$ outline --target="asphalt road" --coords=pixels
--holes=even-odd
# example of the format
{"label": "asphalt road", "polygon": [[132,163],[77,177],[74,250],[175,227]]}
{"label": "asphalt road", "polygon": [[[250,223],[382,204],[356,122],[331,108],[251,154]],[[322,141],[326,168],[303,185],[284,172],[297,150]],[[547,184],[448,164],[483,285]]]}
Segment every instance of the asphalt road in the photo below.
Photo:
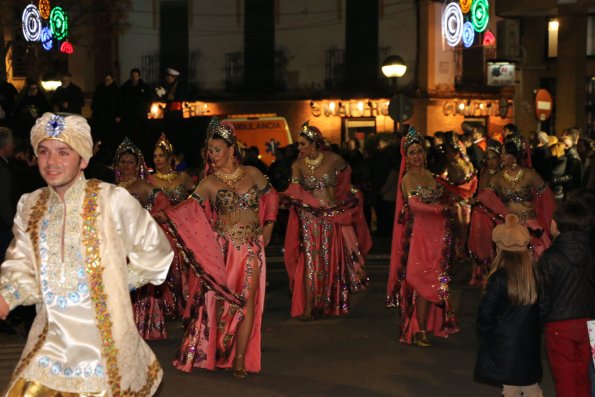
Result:
{"label": "asphalt road", "polygon": [[[373,397],[446,396],[499,396],[499,388],[474,382],[472,374],[477,346],[474,323],[480,292],[478,288],[465,285],[469,270],[467,265],[459,264],[454,270],[454,281],[452,287],[452,300],[462,331],[446,339],[432,338],[433,346],[427,349],[398,343],[398,318],[394,310],[387,310],[383,306],[388,269],[388,243],[381,240],[366,261],[371,282],[367,291],[353,296],[351,315],[308,322],[302,322],[289,317],[290,300],[285,271],[278,246],[269,248],[268,281],[263,328],[263,372],[241,380],[234,379],[230,371],[211,371],[197,370],[190,374],[181,373],[170,365],[183,331],[181,325],[174,321],[168,323],[170,340],[149,343],[157,354],[165,371],[164,380],[158,393],[159,397],[212,396],[272,397],[277,396],[368,396]],[[0,384],[5,385],[18,357],[19,348],[23,343],[22,337],[2,335],[0,339]],[[544,353],[544,396],[554,396],[553,384]]]}

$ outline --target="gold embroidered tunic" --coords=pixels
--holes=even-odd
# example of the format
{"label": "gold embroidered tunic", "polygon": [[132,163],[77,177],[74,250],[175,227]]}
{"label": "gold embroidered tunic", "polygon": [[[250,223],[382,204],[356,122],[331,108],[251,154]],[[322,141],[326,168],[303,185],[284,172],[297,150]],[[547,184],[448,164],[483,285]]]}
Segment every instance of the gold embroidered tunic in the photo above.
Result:
{"label": "gold embroidered tunic", "polygon": [[0,274],[0,292],[11,308],[21,304],[37,304],[38,312],[21,359],[10,384],[18,380],[38,383],[50,389],[79,394],[94,393],[107,396],[139,395],[151,396],[161,380],[161,369],[153,353],[140,337],[133,322],[129,288],[149,283],[159,284],[164,281],[173,256],[169,243],[154,220],[126,190],[94,180],[87,181],[82,175],[65,193],[63,201],[53,189],[45,188],[24,196],[20,200],[14,228],[15,238],[7,252]]}

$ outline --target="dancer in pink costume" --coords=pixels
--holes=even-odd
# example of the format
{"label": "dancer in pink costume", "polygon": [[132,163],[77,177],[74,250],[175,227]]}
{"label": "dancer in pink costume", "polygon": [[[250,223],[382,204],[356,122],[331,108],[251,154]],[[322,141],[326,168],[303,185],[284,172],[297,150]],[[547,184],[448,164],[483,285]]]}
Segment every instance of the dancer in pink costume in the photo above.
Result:
{"label": "dancer in pink costume", "polygon": [[345,314],[349,312],[349,295],[364,289],[367,281],[364,269],[364,257],[372,245],[370,233],[363,215],[363,197],[360,192],[352,189],[350,184],[351,170],[341,157],[329,151],[324,150],[324,141],[318,129],[305,123],[300,132],[298,143],[301,157],[292,165],[292,182],[287,190],[281,193],[291,202],[290,216],[286,233],[284,257],[292,291],[291,316],[307,320],[324,316]]}
{"label": "dancer in pink costume", "polygon": [[187,326],[174,366],[180,370],[189,372],[195,367],[210,369],[232,367],[235,378],[245,378],[248,372],[259,372],[261,368],[261,326],[265,292],[266,271],[264,249],[269,242],[278,208],[278,196],[264,175],[255,168],[240,165],[237,141],[233,126],[213,118],[208,126],[207,137],[208,160],[206,177],[201,182],[191,197],[176,207],[166,211],[169,221],[194,268],[203,269],[202,273],[190,272],[190,294],[185,314]]}
{"label": "dancer in pink costume", "polygon": [[407,135],[402,139],[401,146],[402,159],[400,172],[395,221],[392,244],[386,307],[399,307],[401,316],[401,342],[426,347],[431,345],[426,331],[445,337],[460,330],[449,303],[449,289],[450,277],[448,272],[453,252],[453,236],[452,232],[456,215],[456,197],[452,197],[425,167],[425,139],[411,127]]}

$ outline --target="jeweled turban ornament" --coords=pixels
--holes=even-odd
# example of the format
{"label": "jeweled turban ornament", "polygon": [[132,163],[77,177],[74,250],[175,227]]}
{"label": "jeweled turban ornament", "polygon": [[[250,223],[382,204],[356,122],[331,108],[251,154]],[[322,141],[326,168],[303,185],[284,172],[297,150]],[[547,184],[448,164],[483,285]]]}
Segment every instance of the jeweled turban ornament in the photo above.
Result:
{"label": "jeweled turban ornament", "polygon": [[320,145],[324,143],[324,140],[322,135],[319,129],[315,127],[309,125],[309,121],[305,121],[307,122],[304,122],[300,130],[300,134],[303,135],[313,142],[320,144]]}
{"label": "jeweled turban ornament", "polygon": [[417,132],[413,126],[410,126],[407,135],[404,137],[403,142],[404,151],[406,152],[409,146],[413,144],[418,144],[422,146],[425,150],[425,139],[422,135]]}
{"label": "jeweled turban ornament", "polygon": [[220,137],[230,144],[230,145],[235,146],[237,142],[237,140],[233,126],[227,123],[222,123],[218,117],[212,117],[207,128],[207,140],[212,138],[214,136]]}
{"label": "jeweled turban ornament", "polygon": [[137,161],[137,166],[138,176],[142,179],[146,179],[149,174],[143,155],[139,148],[127,137],[125,137],[122,143],[118,147],[115,153],[113,162],[115,170],[116,169],[121,156],[125,153],[132,153],[135,157]]}
{"label": "jeweled turban ornament", "polygon": [[155,146],[155,149],[161,149],[168,158],[169,158],[173,155],[174,151],[172,144],[170,143],[165,134],[166,133],[162,133],[160,137]]}

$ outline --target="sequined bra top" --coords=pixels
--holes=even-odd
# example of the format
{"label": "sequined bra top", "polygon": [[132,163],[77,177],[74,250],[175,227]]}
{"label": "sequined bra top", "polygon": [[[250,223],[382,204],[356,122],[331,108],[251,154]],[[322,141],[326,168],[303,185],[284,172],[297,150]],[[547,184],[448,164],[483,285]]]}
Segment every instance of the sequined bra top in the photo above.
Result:
{"label": "sequined bra top", "polygon": [[525,185],[513,190],[512,188],[501,186],[494,186],[491,188],[495,191],[502,201],[504,203],[514,202],[515,203],[528,202],[533,200],[531,186]]}
{"label": "sequined bra top", "polygon": [[187,198],[188,194],[185,189],[183,185],[180,184],[171,189],[161,188],[162,191],[165,192],[172,202],[172,203],[177,204],[181,202]]}
{"label": "sequined bra top", "polygon": [[317,190],[332,189],[337,186],[337,176],[336,173],[325,174],[318,178],[314,175],[301,178],[299,182],[304,189],[308,191]]}
{"label": "sequined bra top", "polygon": [[419,186],[415,189],[410,192],[407,199],[413,196],[418,197],[423,203],[428,204],[435,203],[439,202],[443,195],[444,190],[444,186],[438,184],[436,188],[425,186]]}
{"label": "sequined bra top", "polygon": [[215,200],[215,209],[218,215],[225,215],[240,210],[247,210],[258,211],[259,201],[262,191],[258,190],[257,186],[255,185],[243,194],[239,194],[232,190],[225,189],[221,189],[217,192]]}

